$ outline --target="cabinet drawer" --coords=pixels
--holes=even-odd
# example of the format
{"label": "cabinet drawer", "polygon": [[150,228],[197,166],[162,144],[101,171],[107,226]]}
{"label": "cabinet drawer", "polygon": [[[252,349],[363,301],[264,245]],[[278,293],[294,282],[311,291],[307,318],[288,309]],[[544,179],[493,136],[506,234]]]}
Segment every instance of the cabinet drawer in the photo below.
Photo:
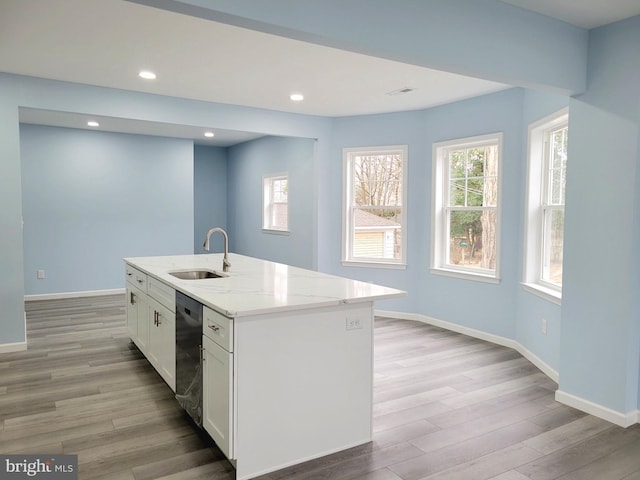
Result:
{"label": "cabinet drawer", "polygon": [[203,334],[211,339],[216,343],[229,352],[233,352],[233,320],[205,306],[203,308]]}
{"label": "cabinet drawer", "polygon": [[148,294],[159,302],[173,312],[175,312],[175,290],[170,286],[152,277],[148,277],[147,284]]}
{"label": "cabinet drawer", "polygon": [[130,283],[142,291],[146,293],[147,291],[147,275],[139,270],[127,264],[126,264],[125,268],[126,272],[126,281]]}

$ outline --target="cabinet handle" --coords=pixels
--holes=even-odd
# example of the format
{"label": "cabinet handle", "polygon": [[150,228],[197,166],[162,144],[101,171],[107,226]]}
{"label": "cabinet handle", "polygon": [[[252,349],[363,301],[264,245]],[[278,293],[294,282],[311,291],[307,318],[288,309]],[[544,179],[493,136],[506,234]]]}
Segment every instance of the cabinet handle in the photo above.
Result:
{"label": "cabinet handle", "polygon": [[143,282],[143,280],[139,279],[137,279],[137,282],[140,284],[144,283]]}
{"label": "cabinet handle", "polygon": [[127,272],[127,276],[131,277],[133,274],[129,272]]}
{"label": "cabinet handle", "polygon": [[130,304],[133,305],[135,304],[135,296],[134,292],[130,292]]}
{"label": "cabinet handle", "polygon": [[158,312],[154,310],[154,325],[157,326],[158,326],[159,322],[158,316]]}
{"label": "cabinet handle", "polygon": [[212,328],[213,332],[218,333],[220,329],[220,327],[213,325],[208,325],[211,330]]}

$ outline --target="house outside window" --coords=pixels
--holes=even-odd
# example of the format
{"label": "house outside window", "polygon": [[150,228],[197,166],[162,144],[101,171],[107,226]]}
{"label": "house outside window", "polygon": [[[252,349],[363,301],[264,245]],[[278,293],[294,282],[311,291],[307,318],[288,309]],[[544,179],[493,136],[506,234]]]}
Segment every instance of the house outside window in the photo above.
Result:
{"label": "house outside window", "polygon": [[263,179],[263,230],[276,233],[287,233],[289,230],[288,217],[288,173],[280,173],[264,176]]}
{"label": "house outside window", "polygon": [[498,133],[433,144],[433,153],[432,243],[431,260],[432,273],[492,282],[499,282],[500,201],[502,134]]}
{"label": "house outside window", "polygon": [[407,145],[377,147],[347,148],[343,149],[344,179],[343,250],[343,265],[371,266],[395,268],[404,268],[406,263],[406,199]]}
{"label": "house outside window", "polygon": [[523,283],[528,290],[555,303],[560,303],[562,287],[562,273],[564,242],[564,216],[566,173],[568,154],[568,109],[564,109],[529,126],[529,148],[526,208],[525,255],[525,263]]}

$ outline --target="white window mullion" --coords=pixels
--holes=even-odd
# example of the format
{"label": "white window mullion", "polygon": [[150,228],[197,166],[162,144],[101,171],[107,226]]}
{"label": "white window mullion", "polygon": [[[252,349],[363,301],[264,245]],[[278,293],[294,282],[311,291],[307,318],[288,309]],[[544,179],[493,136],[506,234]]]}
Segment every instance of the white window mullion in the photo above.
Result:
{"label": "white window mullion", "polygon": [[433,152],[433,172],[434,186],[432,214],[432,226],[434,230],[432,237],[431,272],[438,274],[467,277],[496,283],[499,279],[501,168],[502,134],[498,133],[434,144]]}
{"label": "white window mullion", "polygon": [[[405,268],[406,246],[406,195],[407,187],[406,178],[407,146],[389,146],[385,147],[345,148],[343,152],[344,173],[343,212],[343,265],[349,265]],[[374,196],[374,188],[378,194]]]}
{"label": "white window mullion", "polygon": [[568,124],[568,108],[543,119],[529,127],[529,148],[527,186],[525,236],[524,276],[523,283],[527,290],[559,304],[562,288],[562,271],[564,215],[564,198],[566,175]]}

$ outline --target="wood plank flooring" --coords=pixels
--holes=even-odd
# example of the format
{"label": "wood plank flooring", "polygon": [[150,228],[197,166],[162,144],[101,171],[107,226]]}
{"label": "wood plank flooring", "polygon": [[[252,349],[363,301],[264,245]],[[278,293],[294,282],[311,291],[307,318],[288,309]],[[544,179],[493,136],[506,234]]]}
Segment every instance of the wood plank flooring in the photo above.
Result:
{"label": "wood plank flooring", "polygon": [[[446,480],[640,480],[640,425],[625,429],[554,402],[555,384],[513,350],[420,323],[380,318],[375,321],[374,442],[262,476],[263,480],[291,479]],[[27,302],[28,351],[0,354],[0,453],[78,454],[80,479],[149,480],[234,479],[234,470],[210,439],[194,426],[175,401],[172,393],[128,338],[124,326],[124,296],[112,296]]]}

